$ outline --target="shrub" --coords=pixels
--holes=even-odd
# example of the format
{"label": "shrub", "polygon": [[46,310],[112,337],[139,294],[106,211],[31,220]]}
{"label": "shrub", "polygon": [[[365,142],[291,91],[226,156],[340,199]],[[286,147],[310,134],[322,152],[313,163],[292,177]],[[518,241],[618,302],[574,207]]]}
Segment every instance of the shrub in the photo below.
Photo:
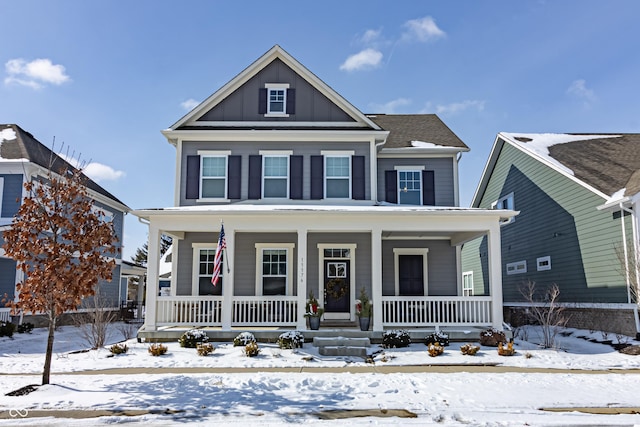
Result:
{"label": "shrub", "polygon": [[10,337],[12,336],[14,332],[16,327],[14,323],[8,322],[0,322],[0,337],[2,336],[6,336]]}
{"label": "shrub", "polygon": [[498,346],[498,354],[501,356],[511,356],[515,354],[515,350],[513,348],[513,342],[509,342],[506,348],[503,345],[501,341]]}
{"label": "shrub", "polygon": [[128,349],[126,343],[117,343],[113,345],[109,348],[110,352],[115,355],[127,353]]}
{"label": "shrub", "polygon": [[493,328],[485,330],[480,333],[480,345],[485,346],[497,347],[499,343],[503,343],[508,342],[504,333]]}
{"label": "shrub", "polygon": [[214,351],[214,348],[212,344],[208,343],[198,343],[196,347],[198,356],[207,356]]}
{"label": "shrub", "polygon": [[256,341],[255,337],[252,333],[248,332],[243,332],[236,336],[233,341],[235,347],[236,346],[245,346],[249,344],[250,343],[256,343]]}
{"label": "shrub", "polygon": [[16,331],[19,333],[31,333],[34,328],[34,324],[29,322],[26,322],[19,325],[18,326]]}
{"label": "shrub", "polygon": [[382,344],[383,348],[398,348],[407,347],[410,345],[411,341],[410,337],[407,331],[403,330],[390,330],[384,332],[383,335]]}
{"label": "shrub", "polygon": [[243,349],[244,353],[247,357],[253,357],[257,356],[260,352],[260,350],[257,343],[255,342],[250,342],[245,346],[244,351]]}
{"label": "shrub", "polygon": [[290,331],[285,333],[284,333],[279,336],[277,342],[280,349],[289,349],[302,348],[304,343],[305,338],[301,332],[297,331]]}
{"label": "shrub", "polygon": [[474,356],[479,351],[480,347],[480,346],[473,345],[468,343],[469,344],[461,345],[460,349],[463,355],[467,355]]}
{"label": "shrub", "polygon": [[431,357],[435,357],[439,355],[443,354],[444,350],[443,346],[436,342],[437,343],[433,343],[428,346],[428,352]]}
{"label": "shrub", "polygon": [[443,332],[438,331],[431,334],[426,337],[426,345],[428,346],[432,344],[438,343],[443,346],[448,346],[449,344],[449,335]]}
{"label": "shrub", "polygon": [[164,355],[167,351],[168,350],[167,346],[165,346],[159,343],[154,343],[149,346],[148,351],[152,356],[157,356]]}
{"label": "shrub", "polygon": [[209,338],[204,330],[198,329],[191,329],[182,334],[182,335],[179,339],[180,346],[186,348],[196,348],[199,343],[207,343]]}

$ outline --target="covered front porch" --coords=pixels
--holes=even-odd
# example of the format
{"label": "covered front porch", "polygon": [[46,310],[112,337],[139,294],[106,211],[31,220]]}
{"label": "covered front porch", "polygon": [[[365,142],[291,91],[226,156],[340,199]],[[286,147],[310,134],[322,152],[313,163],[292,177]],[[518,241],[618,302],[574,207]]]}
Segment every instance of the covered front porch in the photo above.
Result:
{"label": "covered front porch", "polygon": [[[387,329],[401,328],[409,330],[466,330],[491,327],[501,329],[503,324],[500,260],[500,219],[510,214],[501,211],[476,209],[372,206],[341,208],[316,206],[312,209],[290,206],[265,207],[228,205],[133,212],[149,221],[149,257],[145,323],[139,335],[151,339],[166,334],[167,330],[197,327],[230,333],[241,329],[308,330],[305,307],[310,290],[324,307],[330,304],[331,292],[327,293],[327,268],[333,263],[348,271],[342,276],[346,286],[333,293],[347,301],[341,312],[325,313],[320,327],[346,331],[356,326],[355,304],[360,290],[364,289],[372,301],[371,333],[380,334]],[[486,235],[488,244],[489,295],[474,296],[464,294],[460,264],[460,248],[464,242]],[[197,254],[201,248],[214,248],[223,219],[227,248],[224,273],[219,295],[203,295],[198,293]],[[284,246],[283,256],[286,273],[281,295],[268,295],[260,277],[260,249]],[[158,287],[159,243],[161,234],[167,234],[183,244],[173,254],[171,292],[160,295]],[[399,272],[403,256],[417,258],[422,284],[419,293],[404,290]]]}

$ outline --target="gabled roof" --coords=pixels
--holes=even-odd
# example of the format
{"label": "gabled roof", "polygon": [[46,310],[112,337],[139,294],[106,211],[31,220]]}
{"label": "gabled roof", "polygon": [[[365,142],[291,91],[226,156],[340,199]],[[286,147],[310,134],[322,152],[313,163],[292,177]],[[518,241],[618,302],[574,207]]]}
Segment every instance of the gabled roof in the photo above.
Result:
{"label": "gabled roof", "polygon": [[424,146],[418,143],[426,143],[444,147],[452,147],[464,149],[460,151],[469,151],[468,147],[448,126],[444,124],[438,116],[434,114],[410,114],[404,115],[371,114],[366,115],[381,127],[381,128],[390,132],[388,137],[384,146],[385,149],[414,147],[419,148]]}
{"label": "gabled roof", "polygon": [[361,127],[370,129],[379,130],[378,126],[361,112],[304,66],[278,45],[274,45],[273,47],[217,91],[171,126],[168,131],[183,129],[193,129],[193,124],[206,130],[206,125],[202,127],[196,121],[272,62],[278,58],[303,78],[312,86],[328,98],[358,123]]}
{"label": "gabled roof", "polygon": [[[36,139],[29,133],[25,131],[17,125],[13,124],[0,124],[0,159],[9,160],[25,160],[46,169],[51,169],[54,173],[63,169],[76,170],[73,166],[52,151]],[[86,179],[86,187],[115,202],[121,205],[127,210],[129,209],[125,204],[94,181],[84,175]]]}
{"label": "gabled roof", "polygon": [[508,143],[594,192],[605,199],[613,197],[631,196],[640,192],[640,134],[525,134],[500,132],[497,136],[489,158],[483,172],[481,180],[473,199],[472,206],[477,206],[486,188],[488,181],[504,143]]}

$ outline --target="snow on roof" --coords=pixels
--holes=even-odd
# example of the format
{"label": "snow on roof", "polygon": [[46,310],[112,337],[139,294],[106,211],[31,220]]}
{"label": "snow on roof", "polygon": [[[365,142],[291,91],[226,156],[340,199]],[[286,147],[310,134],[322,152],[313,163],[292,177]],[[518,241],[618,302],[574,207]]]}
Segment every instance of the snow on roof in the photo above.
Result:
{"label": "snow on roof", "polygon": [[421,148],[449,148],[451,147],[447,147],[428,142],[418,141],[411,141],[411,143],[412,147]]}
{"label": "snow on roof", "polygon": [[559,169],[573,176],[575,172],[551,156],[549,152],[549,147],[559,144],[595,139],[619,137],[621,135],[590,135],[558,134],[548,133],[536,134],[514,133],[501,132],[500,134],[509,139],[513,143],[537,155],[555,166]]}
{"label": "snow on roof", "polygon": [[613,194],[610,197],[605,203],[605,204],[609,204],[616,201],[621,199],[624,198],[625,193],[626,191],[626,187],[617,191]]}
{"label": "snow on roof", "polygon": [[17,136],[14,130],[10,128],[0,130],[0,145],[4,140],[8,141],[13,140],[17,138]]}

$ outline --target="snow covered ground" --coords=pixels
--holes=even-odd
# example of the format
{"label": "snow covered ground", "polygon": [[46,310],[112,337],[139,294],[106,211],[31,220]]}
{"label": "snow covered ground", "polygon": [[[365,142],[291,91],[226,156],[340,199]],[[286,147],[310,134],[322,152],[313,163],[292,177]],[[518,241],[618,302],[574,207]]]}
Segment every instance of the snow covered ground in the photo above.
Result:
{"label": "snow covered ground", "polygon": [[[148,355],[148,345],[129,339],[127,354],[112,356],[108,348],[80,353],[71,352],[85,347],[74,327],[63,327],[56,335],[52,368],[51,384],[24,396],[4,396],[26,385],[40,383],[46,338],[46,330],[0,338],[0,425],[103,425],[116,423],[167,425],[188,423],[273,426],[286,424],[321,425],[597,425],[640,425],[640,414],[625,413],[640,407],[640,356],[623,355],[607,345],[587,340],[591,338],[602,339],[599,333],[568,329],[558,338],[560,349],[539,349],[539,330],[530,327],[515,340],[516,355],[509,357],[499,356],[495,348],[483,347],[476,356],[465,356],[459,351],[461,343],[451,343],[440,357],[429,357],[425,344],[415,343],[405,349],[387,349],[376,355],[374,365],[355,357],[324,357],[309,343],[299,350],[279,350],[275,344],[260,343],[261,353],[256,358],[245,357],[240,348],[228,343],[214,343],[215,351],[207,357],[198,356],[195,350],[182,348],[176,343],[168,343],[168,354],[158,357]],[[616,414],[593,414],[575,411],[549,412],[540,408],[579,408],[608,408]],[[439,372],[425,365],[457,365],[448,373]],[[369,416],[330,420],[324,419],[345,414]],[[497,365],[505,371],[489,371],[476,365]],[[114,326],[111,343],[121,339],[119,328]],[[382,350],[374,344],[369,352]],[[395,416],[413,414],[415,418]],[[640,344],[628,338],[629,344]]]}

